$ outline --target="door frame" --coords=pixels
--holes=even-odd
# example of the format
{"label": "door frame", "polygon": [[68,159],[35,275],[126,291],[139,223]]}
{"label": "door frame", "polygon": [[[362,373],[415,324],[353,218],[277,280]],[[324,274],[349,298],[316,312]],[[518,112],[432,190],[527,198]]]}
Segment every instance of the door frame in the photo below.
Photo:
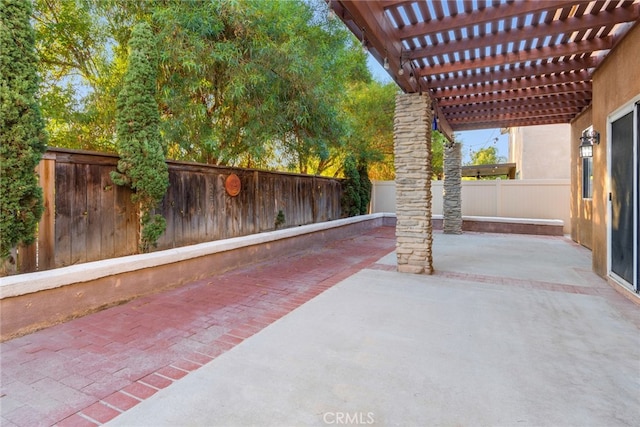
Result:
{"label": "door frame", "polygon": [[638,148],[640,141],[640,133],[638,127],[638,117],[640,109],[640,95],[637,95],[630,101],[626,103],[607,117],[607,175],[606,195],[607,211],[606,231],[607,233],[607,275],[618,283],[625,287],[629,288],[635,292],[640,293],[639,265],[637,261],[633,265],[633,274],[632,279],[636,283],[630,283],[625,280],[612,271],[612,203],[610,199],[610,195],[612,191],[612,167],[611,163],[612,155],[612,123],[631,112],[633,119],[633,130],[634,140],[632,145],[633,151],[633,170],[634,178],[632,193],[634,197],[633,211],[634,227],[633,231],[634,241],[634,253],[637,259],[639,255],[640,245],[638,241],[640,214],[639,210],[640,200],[638,188],[640,176],[640,162]]}

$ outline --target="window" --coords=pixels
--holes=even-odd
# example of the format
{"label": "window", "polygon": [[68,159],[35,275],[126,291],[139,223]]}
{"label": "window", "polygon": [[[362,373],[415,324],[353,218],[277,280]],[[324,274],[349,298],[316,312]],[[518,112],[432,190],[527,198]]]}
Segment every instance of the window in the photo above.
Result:
{"label": "window", "polygon": [[591,199],[592,197],[593,185],[592,187],[593,177],[593,157],[586,157],[582,159],[582,199]]}

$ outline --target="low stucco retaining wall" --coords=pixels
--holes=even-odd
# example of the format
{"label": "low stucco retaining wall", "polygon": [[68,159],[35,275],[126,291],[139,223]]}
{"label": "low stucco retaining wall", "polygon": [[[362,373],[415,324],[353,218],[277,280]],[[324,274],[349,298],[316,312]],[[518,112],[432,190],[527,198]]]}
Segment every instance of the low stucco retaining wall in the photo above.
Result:
{"label": "low stucco retaining wall", "polygon": [[[462,216],[462,231],[469,231],[494,233],[517,234],[543,235],[562,236],[564,224],[563,220],[519,218],[497,217],[467,216]],[[433,215],[433,228],[438,231],[443,229],[443,215]]]}
{"label": "low stucco retaining wall", "polygon": [[384,225],[393,225],[395,218],[390,214],[378,213],[217,241],[150,253],[81,264],[52,270],[0,278],[0,341],[29,333],[39,329],[125,302],[138,297],[178,286],[248,264],[274,258],[278,256],[307,248],[334,239],[361,233],[369,229]]}
{"label": "low stucco retaining wall", "polygon": [[[0,278],[0,342],[78,317],[149,294],[181,285],[252,263],[274,258],[294,251],[305,250],[314,245],[356,234],[382,225],[395,226],[396,218],[391,212],[367,215],[211,242],[156,252],[81,264],[57,269]],[[463,230],[506,233],[562,235],[563,221],[551,220],[463,216]],[[442,229],[442,215],[433,215],[433,229]]]}

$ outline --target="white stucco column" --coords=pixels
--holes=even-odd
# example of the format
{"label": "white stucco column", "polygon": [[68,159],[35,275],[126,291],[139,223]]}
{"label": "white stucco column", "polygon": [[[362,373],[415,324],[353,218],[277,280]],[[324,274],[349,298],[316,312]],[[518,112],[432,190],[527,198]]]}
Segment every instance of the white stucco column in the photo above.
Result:
{"label": "white stucco column", "polygon": [[432,174],[431,157],[431,133],[432,123],[431,100],[428,94],[419,94],[401,94],[397,96],[394,123],[394,144],[396,179],[396,213],[397,217],[396,234],[396,246],[398,271],[402,272],[431,274],[433,270],[432,249],[432,204],[431,181]]}
{"label": "white stucco column", "polygon": [[461,206],[462,202],[461,193],[461,144],[457,143],[446,143],[444,149],[444,172],[443,195],[443,232],[447,234],[462,234],[462,211]]}

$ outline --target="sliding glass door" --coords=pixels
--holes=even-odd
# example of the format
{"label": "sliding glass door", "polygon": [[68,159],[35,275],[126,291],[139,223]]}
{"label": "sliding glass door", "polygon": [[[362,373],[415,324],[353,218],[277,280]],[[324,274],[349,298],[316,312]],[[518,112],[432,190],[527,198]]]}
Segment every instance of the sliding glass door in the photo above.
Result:
{"label": "sliding glass door", "polygon": [[638,200],[639,196],[638,181],[638,150],[639,118],[640,113],[636,105],[627,112],[611,121],[610,174],[610,213],[609,242],[610,270],[612,276],[625,282],[636,291],[638,291],[638,241],[640,234],[638,223]]}

